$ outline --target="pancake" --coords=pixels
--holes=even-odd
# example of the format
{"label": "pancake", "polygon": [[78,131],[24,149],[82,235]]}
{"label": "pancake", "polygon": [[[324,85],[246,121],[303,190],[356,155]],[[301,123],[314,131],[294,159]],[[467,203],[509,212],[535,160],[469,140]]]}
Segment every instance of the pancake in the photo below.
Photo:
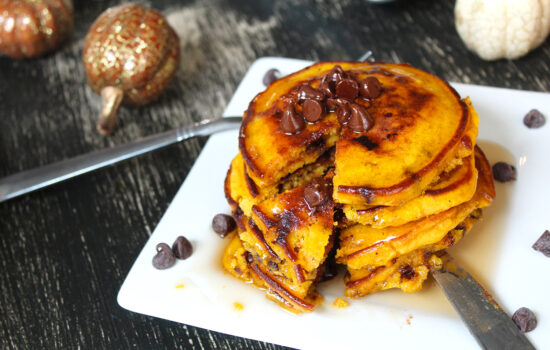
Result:
{"label": "pancake", "polygon": [[443,238],[445,234],[467,218],[473,210],[490,205],[495,195],[491,169],[489,163],[480,149],[476,148],[475,158],[476,166],[479,175],[476,192],[472,199],[464,203],[440,213],[431,215],[416,221],[399,226],[378,229],[371,226],[358,224],[343,230],[340,235],[340,245],[336,257],[338,263],[344,264],[353,269],[358,269],[368,266],[379,266],[387,264],[395,258],[439,241]]}
{"label": "pancake", "polygon": [[439,176],[439,179],[425,191],[422,195],[411,200],[405,203],[401,206],[374,206],[366,207],[362,206],[344,205],[343,208],[344,213],[349,221],[358,223],[364,225],[369,225],[374,228],[382,228],[390,226],[399,226],[409,222],[414,221],[427,216],[441,212],[461,204],[471,199],[475,193],[478,175],[475,166],[475,159],[473,154],[464,160],[462,164],[447,172]]}
{"label": "pancake", "polygon": [[413,251],[409,253],[394,259],[388,264],[372,268],[368,267],[360,269],[349,269],[348,274],[345,279],[346,289],[346,296],[351,297],[359,297],[382,290],[398,288],[407,293],[419,291],[422,287],[423,282],[427,279],[429,271],[441,267],[441,260],[433,253],[448,248],[454,245],[470,231],[473,225],[481,216],[481,209],[476,209],[461,223],[456,227],[445,235],[443,239],[436,243]]}
{"label": "pancake", "polygon": [[317,160],[314,164],[310,164],[301,168],[281,179],[279,183],[268,186],[259,187],[249,175],[240,152],[233,160],[225,180],[224,188],[226,199],[234,211],[238,207],[247,216],[251,215],[252,206],[265,200],[270,199],[283,192],[304,185],[316,177],[321,177],[327,173],[329,169],[333,167],[334,161],[334,154],[333,149],[329,149],[322,155]]}

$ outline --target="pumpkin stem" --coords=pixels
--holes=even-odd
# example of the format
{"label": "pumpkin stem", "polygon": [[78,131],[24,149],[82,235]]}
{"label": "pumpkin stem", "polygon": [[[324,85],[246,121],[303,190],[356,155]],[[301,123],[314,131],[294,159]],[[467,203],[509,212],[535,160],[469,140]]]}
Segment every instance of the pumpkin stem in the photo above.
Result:
{"label": "pumpkin stem", "polygon": [[118,109],[122,101],[124,93],[121,89],[112,86],[108,86],[101,90],[102,104],[102,109],[99,118],[97,126],[97,130],[103,135],[110,135],[114,130],[117,118]]}

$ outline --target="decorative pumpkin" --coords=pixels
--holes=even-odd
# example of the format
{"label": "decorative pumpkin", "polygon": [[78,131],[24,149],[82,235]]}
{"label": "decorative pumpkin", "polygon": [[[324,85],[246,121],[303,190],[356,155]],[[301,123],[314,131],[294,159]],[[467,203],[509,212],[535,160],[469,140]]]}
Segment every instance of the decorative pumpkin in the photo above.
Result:
{"label": "decorative pumpkin", "polygon": [[36,57],[56,49],[59,45],[69,37],[73,30],[74,18],[72,0],[0,0],[0,53],[19,59]]}
{"label": "decorative pumpkin", "polygon": [[550,31],[550,0],[457,0],[455,7],[455,22],[458,33],[469,49],[473,51],[486,60],[493,60],[501,58],[514,59],[519,58],[538,46],[545,40]]}
{"label": "decorative pumpkin", "polygon": [[124,105],[141,106],[149,103],[156,99],[165,89],[174,76],[179,64],[179,38],[161,13],[136,4],[126,4],[105,10],[93,24],[85,38],[83,54],[83,60],[89,85],[96,92],[102,94],[103,106],[97,128],[100,133],[107,135],[113,131],[116,120],[117,108],[121,101]]}

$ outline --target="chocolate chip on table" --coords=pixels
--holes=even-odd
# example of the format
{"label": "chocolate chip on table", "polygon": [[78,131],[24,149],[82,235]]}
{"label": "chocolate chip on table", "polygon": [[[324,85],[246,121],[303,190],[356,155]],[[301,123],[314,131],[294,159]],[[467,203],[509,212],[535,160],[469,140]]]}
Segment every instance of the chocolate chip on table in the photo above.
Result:
{"label": "chocolate chip on table", "polygon": [[546,230],[533,245],[532,248],[535,250],[540,252],[544,254],[545,256],[550,257],[550,231]]}
{"label": "chocolate chip on table", "polygon": [[351,115],[348,122],[348,125],[353,132],[361,133],[369,130],[373,126],[374,122],[373,118],[366,109],[362,106],[358,104],[352,103],[354,104],[350,104]]}
{"label": "chocolate chip on table", "polygon": [[325,99],[325,95],[320,91],[308,85],[303,85],[299,88],[298,93],[298,99],[301,100],[310,100],[308,99],[314,100],[321,101]]}
{"label": "chocolate chip on table", "polygon": [[217,214],[212,221],[212,226],[213,230],[223,238],[224,237],[231,232],[236,229],[236,223],[233,217],[229,215],[225,214]]}
{"label": "chocolate chip on table", "polygon": [[359,92],[359,88],[357,83],[355,80],[351,79],[343,79],[336,83],[335,90],[338,97],[346,98],[352,100],[356,98]]}
{"label": "chocolate chip on table", "polygon": [[379,81],[376,77],[368,77],[363,80],[359,83],[360,89],[360,94],[364,97],[369,98],[371,99],[376,98],[380,95],[381,89],[381,85]]}
{"label": "chocolate chip on table", "polygon": [[304,198],[307,204],[311,207],[315,207],[320,205],[326,201],[329,197],[328,190],[329,190],[326,182],[315,179],[308,183],[304,189]]}
{"label": "chocolate chip on table", "polygon": [[270,69],[265,73],[265,74],[262,80],[262,81],[265,86],[271,85],[270,84],[277,80],[281,77],[280,71],[274,68]]}
{"label": "chocolate chip on table", "polygon": [[507,182],[511,181],[516,180],[517,176],[517,172],[515,167],[513,165],[503,162],[498,162],[493,165],[492,169],[493,173],[493,176],[497,181],[502,182]]}
{"label": "chocolate chip on table", "polygon": [[176,263],[176,259],[170,247],[165,243],[160,243],[156,245],[157,254],[153,258],[152,262],[154,267],[161,270],[166,269],[171,267]]}
{"label": "chocolate chip on table", "polygon": [[191,244],[188,239],[183,236],[179,236],[175,241],[172,246],[172,251],[177,259],[179,259],[183,260],[188,258],[192,255],[193,249]]}
{"label": "chocolate chip on table", "polygon": [[305,120],[301,116],[296,113],[294,106],[291,102],[285,110],[281,119],[280,124],[281,130],[285,133],[289,135],[297,134],[301,132],[305,127]]}
{"label": "chocolate chip on table", "polygon": [[545,123],[545,117],[540,111],[536,109],[532,109],[532,110],[528,112],[525,116],[523,120],[524,124],[529,128],[538,128],[542,127]]}
{"label": "chocolate chip on table", "polygon": [[513,314],[512,319],[519,329],[523,333],[529,332],[535,329],[537,325],[537,319],[534,313],[529,309],[525,307],[522,307]]}
{"label": "chocolate chip on table", "polygon": [[324,110],[323,104],[320,102],[316,100],[308,99],[303,103],[302,110],[303,115],[305,119],[309,122],[313,123],[318,121],[322,118]]}

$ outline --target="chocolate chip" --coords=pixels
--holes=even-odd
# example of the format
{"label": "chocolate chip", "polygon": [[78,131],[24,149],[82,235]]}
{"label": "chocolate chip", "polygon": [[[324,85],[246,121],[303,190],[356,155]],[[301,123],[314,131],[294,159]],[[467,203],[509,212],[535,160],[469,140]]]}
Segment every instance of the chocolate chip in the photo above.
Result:
{"label": "chocolate chip", "polygon": [[516,180],[517,174],[516,169],[514,166],[504,162],[498,162],[493,165],[492,169],[493,173],[493,176],[497,181],[502,182],[506,182],[514,180]]}
{"label": "chocolate chip", "polygon": [[313,179],[304,189],[304,198],[307,204],[311,207],[315,207],[320,205],[328,199],[329,195],[329,189],[326,182],[319,179]]}
{"label": "chocolate chip", "polygon": [[346,104],[344,104],[339,107],[338,108],[336,112],[338,122],[343,125],[347,123],[348,123],[351,113],[349,106]]}
{"label": "chocolate chip", "polygon": [[298,93],[298,99],[301,100],[306,100],[310,99],[314,100],[321,101],[325,99],[325,95],[320,91],[308,85],[303,85],[299,88]]}
{"label": "chocolate chip", "polygon": [[526,333],[531,331],[535,329],[537,325],[537,320],[535,314],[529,309],[525,307],[522,307],[513,314],[512,319],[522,333]]}
{"label": "chocolate chip", "polygon": [[191,244],[188,239],[183,236],[179,236],[175,241],[172,246],[172,251],[177,259],[181,259],[182,260],[186,259],[192,255],[193,249]]}
{"label": "chocolate chip", "polygon": [[344,71],[340,65],[335,65],[323,78],[324,81],[338,83],[341,79],[347,78],[347,74]]}
{"label": "chocolate chip", "polygon": [[359,92],[359,90],[358,85],[356,81],[352,79],[343,79],[337,83],[335,88],[336,90],[336,95],[339,97],[346,98],[352,100],[356,98]]}
{"label": "chocolate chip", "polygon": [[329,98],[328,100],[327,98],[326,104],[327,108],[332,111],[336,110],[339,106],[344,105],[348,105],[349,103],[349,101],[342,98]]}
{"label": "chocolate chip", "polygon": [[282,117],[280,121],[280,126],[282,131],[288,135],[297,134],[301,132],[305,127],[305,122],[303,118],[296,113],[295,109],[293,104],[289,104],[285,110]]}
{"label": "chocolate chip", "polygon": [[544,254],[545,256],[550,257],[550,231],[546,230],[539,238],[534,244],[532,247],[535,250],[540,252]]}
{"label": "chocolate chip", "polygon": [[379,81],[376,77],[368,77],[361,81],[360,86],[360,92],[363,97],[370,98],[376,98],[380,95],[381,89],[381,85]]}
{"label": "chocolate chip", "polygon": [[320,85],[319,86],[319,90],[328,97],[335,97],[335,87],[333,82],[322,81]]}
{"label": "chocolate chip", "polygon": [[157,254],[153,258],[152,262],[154,267],[161,270],[166,269],[171,267],[175,264],[176,260],[174,255],[172,251],[169,246],[165,243],[160,243],[156,245]]}
{"label": "chocolate chip", "polygon": [[254,262],[254,260],[252,254],[250,252],[246,251],[244,254],[245,260],[250,264]]}
{"label": "chocolate chip", "polygon": [[282,76],[281,75],[278,69],[272,68],[273,69],[269,69],[265,74],[262,81],[265,86],[267,86],[269,85],[280,78]]}
{"label": "chocolate chip", "polygon": [[313,123],[318,121],[322,118],[323,114],[323,106],[321,102],[314,100],[306,100],[303,105],[302,108],[302,112],[305,119],[309,122]]}
{"label": "chocolate chip", "polygon": [[350,105],[351,113],[348,124],[352,131],[359,133],[365,132],[369,130],[373,126],[374,122],[372,117],[364,107],[358,104],[354,103]]}
{"label": "chocolate chip", "polygon": [[320,279],[321,282],[327,281],[332,279],[336,277],[338,273],[337,265],[336,264],[334,260],[334,258],[327,258],[324,265],[323,266],[323,273]]}
{"label": "chocolate chip", "polygon": [[540,111],[536,109],[532,109],[532,110],[528,112],[525,116],[523,120],[524,124],[529,128],[538,128],[542,127],[545,123],[545,117]]}
{"label": "chocolate chip", "polygon": [[213,230],[223,238],[224,237],[231,232],[236,228],[236,223],[232,216],[224,214],[217,214],[212,221],[212,226]]}

